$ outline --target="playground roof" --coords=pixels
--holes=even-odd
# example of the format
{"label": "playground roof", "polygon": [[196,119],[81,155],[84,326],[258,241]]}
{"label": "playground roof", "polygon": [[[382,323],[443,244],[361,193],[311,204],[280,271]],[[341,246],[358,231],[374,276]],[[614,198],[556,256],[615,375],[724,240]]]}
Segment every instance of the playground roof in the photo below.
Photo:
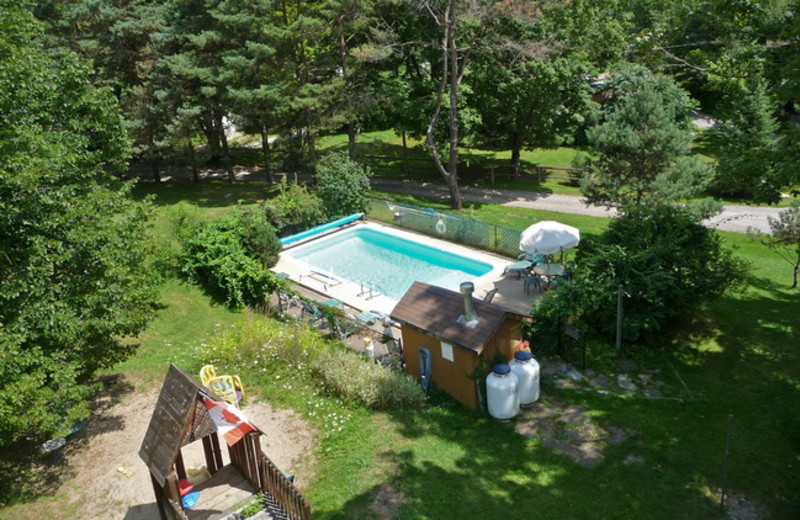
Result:
{"label": "playground roof", "polygon": [[170,365],[139,453],[140,457],[145,462],[154,478],[163,486],[181,448],[212,433],[216,432],[217,428],[203,401],[204,396],[218,402],[219,398],[204,389],[199,382],[175,365]]}

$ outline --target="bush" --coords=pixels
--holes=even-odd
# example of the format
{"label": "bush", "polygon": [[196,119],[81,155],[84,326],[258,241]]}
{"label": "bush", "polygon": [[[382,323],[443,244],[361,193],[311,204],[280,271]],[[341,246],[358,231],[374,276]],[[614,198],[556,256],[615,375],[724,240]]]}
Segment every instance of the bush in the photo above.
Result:
{"label": "bush", "polygon": [[630,342],[635,341],[652,346],[675,338],[681,331],[680,322],[691,323],[703,305],[740,284],[746,272],[746,264],[734,257],[731,251],[723,249],[719,235],[696,222],[683,210],[676,207],[662,206],[653,208],[636,207],[611,223],[608,230],[598,239],[585,241],[577,255],[573,282],[564,284],[549,294],[534,310],[536,334],[542,339],[559,337],[564,323],[570,318],[591,337],[610,344],[615,341],[617,288],[620,283],[630,296],[624,299],[623,337]]}
{"label": "bush", "polygon": [[[197,279],[227,304],[231,308],[253,307],[263,305],[265,301],[265,295],[275,289],[277,281],[262,265],[265,257],[269,260],[269,244],[277,242],[277,238],[272,239],[259,233],[270,233],[268,229],[254,225],[250,231],[245,232],[245,220],[252,222],[252,216],[243,217],[246,213],[237,211],[222,216],[211,223],[199,225],[193,235],[188,238],[184,246],[185,251],[183,272]],[[264,246],[264,252],[260,254],[255,249]]]}
{"label": "bush", "polygon": [[369,204],[370,186],[370,173],[361,169],[358,164],[349,159],[344,152],[329,154],[319,162],[316,169],[317,183],[317,193],[322,201],[327,217],[332,218],[342,217],[358,212],[366,212]]}
{"label": "bush", "polygon": [[316,194],[305,185],[296,182],[288,183],[285,177],[277,185],[279,193],[265,206],[264,211],[265,218],[282,234],[291,233],[311,227],[322,222],[324,213],[322,202]]}
{"label": "bush", "polygon": [[327,389],[347,400],[360,402],[372,408],[383,409],[402,407],[419,407],[425,403],[425,396],[420,386],[411,376],[368,361],[358,354],[347,351],[334,351],[312,364],[312,370]]}
{"label": "bush", "polygon": [[267,269],[272,267],[278,262],[281,246],[274,227],[267,221],[262,213],[252,210],[241,210],[239,217],[241,226],[240,230],[242,242],[249,254],[260,261],[261,265]]}

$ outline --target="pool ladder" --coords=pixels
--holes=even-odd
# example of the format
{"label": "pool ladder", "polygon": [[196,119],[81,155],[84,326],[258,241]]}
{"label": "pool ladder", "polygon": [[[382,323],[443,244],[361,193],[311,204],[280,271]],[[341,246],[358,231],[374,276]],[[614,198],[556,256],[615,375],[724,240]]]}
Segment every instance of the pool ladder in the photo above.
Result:
{"label": "pool ladder", "polygon": [[377,285],[372,282],[361,282],[360,287],[361,287],[360,291],[356,296],[361,297],[368,293],[366,300],[368,301],[375,297],[387,293]]}

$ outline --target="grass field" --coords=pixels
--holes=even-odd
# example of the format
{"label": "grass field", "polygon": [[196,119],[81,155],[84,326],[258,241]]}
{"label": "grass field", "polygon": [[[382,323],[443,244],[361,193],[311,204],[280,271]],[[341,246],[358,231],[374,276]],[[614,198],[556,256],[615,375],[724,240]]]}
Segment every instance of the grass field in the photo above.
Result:
{"label": "grass field", "polygon": [[[791,270],[772,253],[743,235],[723,232],[724,241],[755,266],[744,291],[726,296],[709,308],[705,326],[672,351],[637,356],[639,369],[679,376],[668,380],[668,390],[687,398],[658,400],[543,386],[543,399],[584,406],[594,420],[611,423],[630,432],[623,444],[607,447],[605,461],[588,469],[534,440],[517,434],[512,427],[466,409],[434,391],[426,408],[379,413],[325,396],[307,380],[289,373],[279,382],[271,375],[247,374],[248,391],[300,412],[322,432],[313,477],[305,491],[318,519],[377,519],[370,507],[379,492],[390,487],[400,495],[397,519],[438,519],[468,517],[484,519],[632,519],[720,518],[718,501],[727,435],[730,430],[730,453],[727,476],[728,489],[754,507],[762,518],[800,518],[796,479],[800,462],[800,352],[800,291],[787,289]],[[115,368],[147,386],[160,383],[166,362],[178,362],[190,372],[199,368],[195,346],[218,331],[248,318],[218,305],[194,285],[173,278],[164,284],[158,316],[141,336],[137,356]],[[191,204],[201,215],[211,215],[241,203],[255,203],[269,196],[261,183],[139,184],[137,196],[153,195],[157,210],[156,233],[164,239],[170,232],[170,220],[180,202]],[[521,230],[534,219],[556,218],[589,234],[600,233],[608,223],[603,219],[477,204],[465,211],[474,218]],[[589,365],[599,371],[614,365],[608,358]],[[432,206],[432,201],[405,200]],[[26,506],[36,510],[36,500]],[[637,462],[625,462],[632,455]]]}

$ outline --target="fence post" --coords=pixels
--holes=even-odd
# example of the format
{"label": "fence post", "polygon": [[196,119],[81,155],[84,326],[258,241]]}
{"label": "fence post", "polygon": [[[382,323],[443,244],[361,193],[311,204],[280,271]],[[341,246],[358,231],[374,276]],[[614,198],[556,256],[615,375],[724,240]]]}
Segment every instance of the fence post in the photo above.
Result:
{"label": "fence post", "polygon": [[491,183],[494,184],[495,182],[495,167],[491,165],[490,169]]}

